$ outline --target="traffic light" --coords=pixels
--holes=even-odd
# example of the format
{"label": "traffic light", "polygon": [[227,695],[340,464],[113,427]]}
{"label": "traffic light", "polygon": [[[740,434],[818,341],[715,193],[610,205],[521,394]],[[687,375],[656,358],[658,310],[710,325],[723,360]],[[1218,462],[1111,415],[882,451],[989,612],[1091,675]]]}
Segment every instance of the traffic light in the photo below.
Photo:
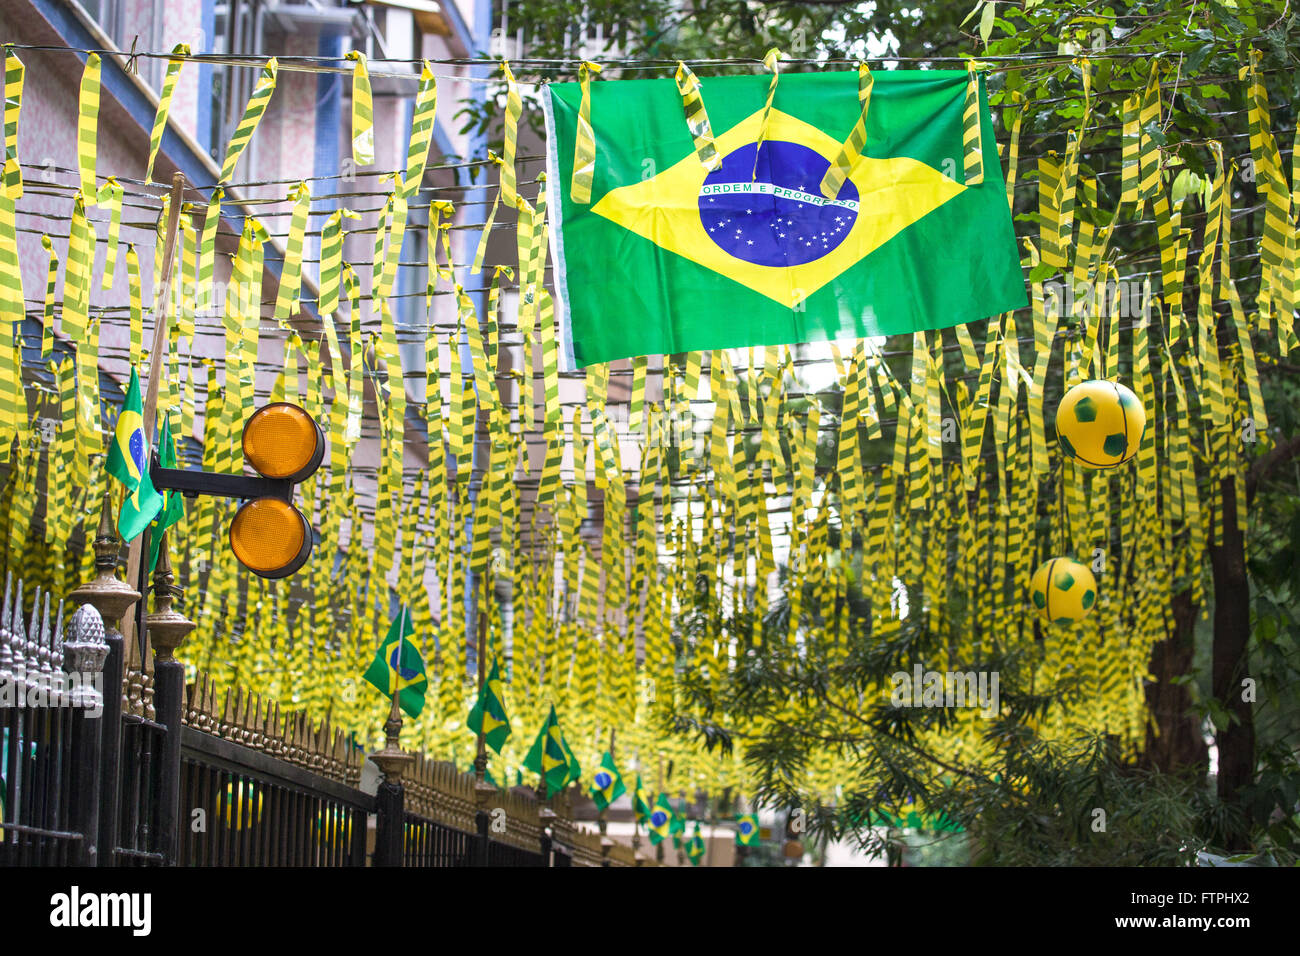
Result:
{"label": "traffic light", "polygon": [[245,459],[262,477],[160,468],[156,455],[150,472],[156,489],[177,490],[190,497],[202,494],[244,499],[229,528],[230,545],[240,563],[264,578],[282,578],[300,569],[311,552],[314,537],[308,520],[293,504],[294,486],[316,472],[324,458],[325,436],[318,423],[301,407],[283,401],[262,406],[245,422],[241,442]]}

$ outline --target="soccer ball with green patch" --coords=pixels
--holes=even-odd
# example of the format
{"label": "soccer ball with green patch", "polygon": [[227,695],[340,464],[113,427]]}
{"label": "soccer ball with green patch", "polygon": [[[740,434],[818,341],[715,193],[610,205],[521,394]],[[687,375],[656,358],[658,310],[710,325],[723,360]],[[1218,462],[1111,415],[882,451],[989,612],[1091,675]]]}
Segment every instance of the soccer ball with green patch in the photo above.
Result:
{"label": "soccer ball with green patch", "polygon": [[1056,411],[1056,429],[1063,451],[1081,465],[1094,469],[1112,468],[1127,462],[1136,455],[1146,422],[1146,415],[1141,402],[1129,388],[1116,382],[1101,380],[1089,380],[1074,386],[1066,392]]}
{"label": "soccer ball with green patch", "polygon": [[1045,621],[1057,624],[1070,624],[1084,619],[1096,604],[1097,588],[1095,577],[1086,565],[1069,558],[1058,557],[1050,559],[1041,565],[1032,576],[1030,588],[1031,601]]}

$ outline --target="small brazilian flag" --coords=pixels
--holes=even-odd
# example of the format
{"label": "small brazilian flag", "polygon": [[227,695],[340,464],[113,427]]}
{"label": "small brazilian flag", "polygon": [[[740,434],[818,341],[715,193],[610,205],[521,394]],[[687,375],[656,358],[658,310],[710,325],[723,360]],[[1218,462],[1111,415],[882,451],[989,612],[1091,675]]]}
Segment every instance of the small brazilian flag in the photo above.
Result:
{"label": "small brazilian flag", "polygon": [[428,683],[424,660],[415,645],[407,639],[415,633],[407,609],[401,607],[374,659],[362,677],[389,697],[397,693],[399,706],[409,717],[416,718],[423,710]]}
{"label": "small brazilian flag", "polygon": [[500,755],[504,744],[511,734],[511,729],[504,705],[504,692],[497,661],[494,657],[491,669],[481,693],[469,714],[467,723],[470,730],[476,733],[483,732],[485,743]]}
{"label": "small brazilian flag", "polygon": [[686,853],[693,866],[698,866],[702,860],[706,853],[706,847],[702,837],[699,823],[696,822],[693,835],[686,845]]}
{"label": "small brazilian flag", "polygon": [[639,773],[636,779],[633,800],[633,805],[636,822],[647,824],[651,811],[651,797],[644,788]]}
{"label": "small brazilian flag", "polygon": [[684,810],[687,802],[683,799],[678,801],[678,804],[672,808],[672,814],[670,824],[670,832],[672,835],[674,847],[678,849],[682,849],[682,837],[685,831],[686,825]]}
{"label": "small brazilian flag", "polygon": [[666,794],[660,793],[650,813],[647,825],[652,846],[657,845],[669,836],[671,829],[673,810]]}
{"label": "small brazilian flag", "polygon": [[[149,539],[150,551],[149,569],[151,574],[157,563],[162,534],[169,528],[179,522],[184,516],[184,504],[181,492],[173,490],[166,490],[161,493],[163,502],[159,513],[153,523]],[[178,466],[174,440],[170,428],[170,414],[164,416],[158,437],[159,465],[164,468],[174,469]]]}
{"label": "small brazilian flag", "polygon": [[133,368],[131,378],[123,405],[116,422],[114,437],[107,456],[106,470],[125,486],[128,493],[118,513],[117,529],[126,542],[134,540],[150,523],[163,507],[163,499],[153,487],[149,474],[149,465],[138,376]]}
{"label": "small brazilian flag", "polygon": [[740,815],[737,819],[737,826],[735,840],[736,846],[751,846],[759,844],[759,827],[757,815],[751,813]]}
{"label": "small brazilian flag", "polygon": [[613,801],[626,792],[626,789],[612,754],[607,750],[602,758],[600,765],[594,774],[592,784],[589,792],[599,811],[604,812]]}
{"label": "small brazilian flag", "polygon": [[542,777],[548,797],[563,790],[568,784],[577,780],[580,774],[580,768],[560,730],[553,704],[547,719],[537,736],[523,763],[525,768]]}

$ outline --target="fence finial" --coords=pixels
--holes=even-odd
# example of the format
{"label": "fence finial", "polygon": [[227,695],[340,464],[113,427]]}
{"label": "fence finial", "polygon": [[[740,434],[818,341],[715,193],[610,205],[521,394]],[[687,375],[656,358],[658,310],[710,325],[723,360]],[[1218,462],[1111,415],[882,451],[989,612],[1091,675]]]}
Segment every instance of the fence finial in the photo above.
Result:
{"label": "fence finial", "polygon": [[158,563],[155,570],[153,586],[155,611],[144,618],[154,652],[155,663],[175,661],[174,653],[184,642],[190,632],[198,626],[173,608],[174,601],[183,595],[183,590],[175,586],[166,533],[160,539]]}
{"label": "fence finial", "polygon": [[105,492],[99,524],[94,543],[96,576],[91,582],[83,583],[68,596],[78,604],[93,604],[107,628],[114,630],[128,609],[140,598],[140,594],[131,586],[116,577],[121,545],[114,528],[111,493]]}

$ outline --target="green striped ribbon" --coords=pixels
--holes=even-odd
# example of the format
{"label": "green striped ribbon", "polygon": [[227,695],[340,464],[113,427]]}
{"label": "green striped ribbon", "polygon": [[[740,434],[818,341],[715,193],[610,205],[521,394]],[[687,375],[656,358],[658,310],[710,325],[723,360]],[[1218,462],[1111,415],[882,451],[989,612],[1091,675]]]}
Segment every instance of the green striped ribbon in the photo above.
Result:
{"label": "green striped ribbon", "polygon": [[751,177],[751,181],[756,181],[759,152],[767,136],[770,114],[779,76],[779,62],[782,56],[781,50],[772,47],[766,54],[764,58],[764,66],[772,75],[770,82],[756,142],[755,159]]}
{"label": "green striped ribbon", "polygon": [[629,417],[628,426],[630,431],[635,434],[642,433],[643,426],[646,381],[648,360],[646,356],[638,356],[633,359],[633,379],[629,407]]}
{"label": "green striped ribbon", "polygon": [[49,361],[53,354],[53,329],[58,276],[59,260],[48,235],[42,235],[41,242],[48,255],[48,268],[43,320],[41,355],[41,361]]}
{"label": "green striped ribbon", "polygon": [[705,169],[711,171],[718,169],[722,161],[717,151],[711,126],[702,96],[700,81],[684,62],[678,61],[675,77],[677,88],[682,99],[686,122],[692,138],[697,156]]}
{"label": "green striped ribbon", "polygon": [[390,294],[394,285],[408,218],[409,205],[398,182],[393,195],[393,209],[387,237],[387,245],[379,287],[374,293],[382,301],[386,301]]}
{"label": "green striped ribbon", "polygon": [[504,127],[503,155],[500,170],[500,181],[501,197],[509,209],[516,205],[517,185],[515,163],[516,158],[518,122],[522,111],[522,101],[513,75],[507,62],[503,60],[501,64],[506,83],[507,93]]}
{"label": "green striped ribbon", "polygon": [[[385,200],[376,227],[372,253],[371,285],[372,297],[378,297],[377,291],[382,283],[385,259],[385,243],[394,208],[394,193],[390,191]],[[380,185],[394,178],[392,174],[379,178]]]}
{"label": "green striped ribbon", "polygon": [[94,205],[97,195],[95,170],[97,155],[97,128],[100,94],[101,57],[95,53],[89,53],[80,83],[78,115],[78,155],[81,190],[86,206]]}
{"label": "green striped ribbon", "polygon": [[126,254],[130,308],[130,363],[133,368],[140,366],[143,350],[143,307],[142,284],[138,256],[134,244],[128,244]]}
{"label": "green striped ribbon", "polygon": [[861,61],[858,68],[860,113],[856,122],[848,137],[841,146],[834,161],[827,170],[820,185],[820,192],[827,198],[835,198],[861,156],[866,142],[866,123],[874,80],[867,62]]}
{"label": "green striped ribbon", "polygon": [[193,344],[195,321],[195,308],[194,291],[196,287],[196,270],[198,235],[191,216],[191,204],[185,203],[179,219],[179,226],[182,238],[179,255],[180,261],[176,282],[179,294],[175,296],[174,302],[179,308],[179,317],[173,332]]}
{"label": "green striped ribbon", "polygon": [[263,69],[247,104],[245,111],[228,144],[219,180],[222,184],[231,181],[238,161],[261,120],[276,85],[278,61],[272,56]]}
{"label": "green striped ribbon", "polygon": [[1011,97],[1011,101],[1015,109],[1015,114],[1011,124],[1008,152],[1008,165],[1006,183],[1008,206],[1014,216],[1015,204],[1015,188],[1018,174],[1020,136],[1027,105],[1023,94],[1016,90]]}
{"label": "green striped ribbon", "polygon": [[982,129],[980,103],[980,72],[984,66],[971,60],[968,64],[968,74],[963,112],[963,126],[962,143],[964,184],[969,187],[982,184],[984,164],[982,146]]}
{"label": "green striped ribbon", "polygon": [[12,46],[5,45],[4,108],[4,150],[5,176],[3,187],[10,192],[10,198],[16,202],[22,195],[22,182],[21,173],[17,165],[11,168],[16,172],[16,176],[11,182],[9,160],[17,161],[18,128],[21,111],[25,72],[24,64],[12,53]]}
{"label": "green striped ribbon", "polygon": [[480,238],[470,271],[474,275],[480,274],[494,222],[504,187],[505,177],[503,160],[489,149],[488,154],[488,161],[498,166],[501,184],[495,194],[489,214],[483,226]]}
{"label": "green striped ribbon", "polygon": [[[1231,274],[1229,249],[1231,241],[1231,191],[1221,185],[1223,199],[1221,210],[1223,253],[1220,257],[1219,294],[1228,300],[1242,360],[1242,366],[1251,414],[1256,432],[1263,444],[1270,440],[1267,436],[1269,422],[1261,392],[1255,352],[1251,339],[1250,329],[1237,288]],[[1213,148],[1219,169],[1217,179],[1222,183],[1222,174],[1221,144],[1215,142]]]}
{"label": "green striped ribbon", "polygon": [[[0,368],[0,461],[7,460],[12,439],[19,426],[19,404],[22,399],[21,364],[13,362],[13,334],[17,320],[24,315],[25,305],[17,247],[15,201],[11,192],[7,190],[0,190],[0,318],[0,359],[6,367]],[[15,159],[8,159],[5,164],[6,182],[19,163]]]}
{"label": "green striped ribbon", "polygon": [[346,54],[345,59],[354,61],[352,91],[351,129],[352,159],[357,166],[367,166],[374,163],[373,101],[366,55],[359,50],[353,50]]}
{"label": "green striped ribbon", "polygon": [[424,60],[416,95],[408,150],[406,171],[403,180],[403,194],[408,201],[414,197],[421,185],[435,122],[437,101],[437,83],[428,60]]}
{"label": "green striped ribbon", "polygon": [[1152,63],[1150,77],[1138,112],[1138,125],[1140,133],[1139,154],[1139,198],[1145,200],[1155,198],[1160,186],[1160,151],[1157,145],[1145,131],[1153,125],[1159,123],[1161,114],[1161,95],[1159,79],[1159,59]]}
{"label": "green striped ribbon", "polygon": [[305,183],[301,182],[287,197],[293,204],[274,313],[274,319],[281,322],[298,313],[301,308],[299,297],[301,287],[302,257],[305,231],[311,203],[310,191]]}
{"label": "green striped ribbon", "polygon": [[99,190],[97,197],[98,204],[106,209],[109,215],[109,225],[102,282],[102,290],[112,290],[118,254],[122,204],[124,195],[124,187],[111,175]]}
{"label": "green striped ribbon", "polygon": [[590,205],[596,157],[596,147],[591,119],[590,88],[592,74],[599,74],[602,68],[599,64],[584,60],[579,65],[579,80],[581,95],[577,123],[573,169],[571,180],[570,197],[575,204]]}
{"label": "green striped ribbon", "polygon": [[1140,148],[1142,138],[1139,125],[1139,111],[1142,100],[1140,95],[1136,94],[1125,99],[1122,104],[1121,187],[1121,204],[1136,206],[1140,201],[1139,185],[1140,181]]}
{"label": "green striped ribbon", "polygon": [[191,51],[189,46],[182,43],[175,46],[172,51],[173,56],[168,61],[150,138],[150,150],[146,170],[143,178],[145,182],[150,182],[163,135],[167,122],[171,100],[179,74],[184,62],[184,58],[189,56]]}
{"label": "green striped ribbon", "polygon": [[224,194],[223,188],[218,185],[212,190],[204,217],[198,252],[197,270],[195,296],[198,309],[205,312],[215,309],[217,305],[214,301],[213,280],[215,268],[215,241],[221,217],[221,207]]}
{"label": "green striped ribbon", "polygon": [[332,314],[339,310],[339,300],[344,232],[342,228],[342,218],[357,220],[361,216],[349,209],[343,208],[337,210],[328,217],[322,229],[320,251],[320,280],[318,298],[318,311],[322,316]]}

